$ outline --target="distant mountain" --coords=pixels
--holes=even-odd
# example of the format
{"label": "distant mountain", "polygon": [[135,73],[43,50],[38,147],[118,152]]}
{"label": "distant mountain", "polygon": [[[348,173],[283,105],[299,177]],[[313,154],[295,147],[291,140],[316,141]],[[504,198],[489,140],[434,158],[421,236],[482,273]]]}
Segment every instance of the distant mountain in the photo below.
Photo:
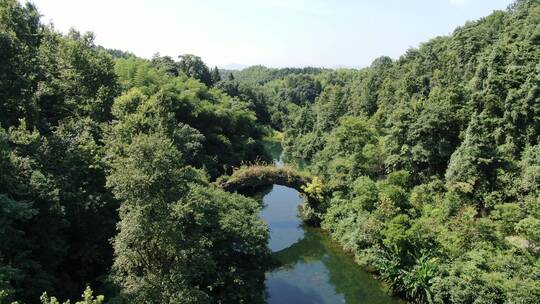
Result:
{"label": "distant mountain", "polygon": [[230,70],[241,70],[248,67],[248,66],[236,63],[230,63],[232,64],[223,65],[225,66],[220,66],[219,69]]}

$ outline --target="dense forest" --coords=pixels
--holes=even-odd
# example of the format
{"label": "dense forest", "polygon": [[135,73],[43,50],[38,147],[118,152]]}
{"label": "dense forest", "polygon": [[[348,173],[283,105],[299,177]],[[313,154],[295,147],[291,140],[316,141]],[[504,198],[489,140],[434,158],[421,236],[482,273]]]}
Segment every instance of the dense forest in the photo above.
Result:
{"label": "dense forest", "polygon": [[215,181],[241,164],[268,161],[262,140],[280,130],[287,160],[318,177],[313,181],[320,203],[310,210],[302,210],[307,222],[321,227],[361,264],[386,283],[394,294],[415,303],[537,303],[540,299],[540,0],[518,0],[508,8],[457,28],[452,35],[432,39],[395,60],[382,56],[364,69],[278,68],[255,66],[234,72],[210,68],[199,57],[187,54],[174,58],[157,54],[149,60],[94,44],[94,35],[73,30],[64,35],[41,21],[37,7],[14,0],[0,0],[0,303],[58,303],[83,296],[82,303],[264,303],[264,275],[269,263],[268,226],[258,217],[261,206],[255,199],[222,190]]}
{"label": "dense forest", "polygon": [[64,36],[40,22],[39,12],[30,3],[22,7],[17,0],[2,0],[0,4],[0,228],[0,303],[16,301],[38,303],[44,290],[62,299],[77,297],[88,283],[100,293],[133,303],[257,302],[259,296],[251,290],[262,289],[267,254],[267,228],[257,216],[259,206],[255,201],[236,194],[229,194],[210,184],[211,180],[243,161],[254,160],[262,155],[261,139],[264,132],[250,102],[231,97],[213,86],[215,79],[200,58],[187,54],[175,62],[166,57],[147,60],[116,51],[108,51],[94,44],[92,35],[73,31]]}
{"label": "dense forest", "polygon": [[310,170],[320,176],[328,194],[325,202],[312,214],[321,221],[322,227],[361,263],[372,268],[397,293],[416,302],[441,303],[539,303],[540,296],[540,3],[536,1],[518,1],[509,8],[458,28],[451,36],[439,37],[410,50],[396,61],[382,56],[368,68],[324,73],[310,77],[322,87],[316,98],[297,103],[290,93],[287,118],[273,123],[284,125],[286,149],[292,157],[307,160]]}

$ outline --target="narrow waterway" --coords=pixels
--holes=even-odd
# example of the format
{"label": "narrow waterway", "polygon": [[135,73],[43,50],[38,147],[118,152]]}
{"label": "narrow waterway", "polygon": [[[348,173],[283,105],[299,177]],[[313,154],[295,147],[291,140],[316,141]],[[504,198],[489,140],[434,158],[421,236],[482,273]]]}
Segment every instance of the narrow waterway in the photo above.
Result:
{"label": "narrow waterway", "polygon": [[[271,304],[305,304],[334,303],[364,304],[397,303],[401,302],[389,296],[383,288],[382,284],[355,263],[351,257],[346,255],[321,229],[304,226],[298,215],[298,207],[302,202],[302,198],[296,190],[275,184],[271,189],[267,189],[263,199],[264,206],[261,212],[261,218],[268,223],[270,230],[270,237],[269,246],[276,261],[276,267],[266,274],[266,288],[267,302]],[[281,161],[276,161],[276,165],[280,165]]]}

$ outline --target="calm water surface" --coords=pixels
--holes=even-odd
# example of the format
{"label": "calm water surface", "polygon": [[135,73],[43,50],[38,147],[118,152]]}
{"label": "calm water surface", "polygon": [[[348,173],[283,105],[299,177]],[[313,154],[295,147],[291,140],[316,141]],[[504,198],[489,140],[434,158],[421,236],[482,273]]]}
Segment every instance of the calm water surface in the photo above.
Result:
{"label": "calm water surface", "polygon": [[[267,301],[271,304],[312,304],[327,303],[372,304],[389,303],[393,304],[404,303],[391,297],[385,292],[381,283],[361,268],[318,228],[304,227],[298,216],[298,206],[302,203],[302,199],[296,190],[275,184],[263,198],[264,207],[260,216],[268,223],[270,230],[270,237],[269,246],[274,253],[277,264],[275,268],[266,274],[266,283]],[[277,161],[275,165],[280,165],[281,161]]]}

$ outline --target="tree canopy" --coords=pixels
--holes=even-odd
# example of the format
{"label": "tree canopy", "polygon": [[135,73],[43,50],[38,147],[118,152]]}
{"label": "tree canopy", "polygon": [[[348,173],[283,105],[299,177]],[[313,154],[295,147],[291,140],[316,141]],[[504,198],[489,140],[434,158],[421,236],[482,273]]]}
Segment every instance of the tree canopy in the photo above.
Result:
{"label": "tree canopy", "polygon": [[251,198],[223,191],[216,182],[239,166],[268,160],[262,141],[273,129],[282,131],[286,158],[316,176],[302,189],[318,203],[305,206],[301,213],[310,225],[319,225],[362,265],[372,269],[396,294],[415,303],[537,303],[540,294],[540,0],[518,0],[508,8],[459,27],[451,35],[434,38],[396,58],[381,57],[363,69],[273,68],[254,66],[238,71],[210,70],[199,56],[185,54],[175,58],[157,54],[148,60],[120,50],[110,50],[95,44],[93,34],[72,31],[63,35],[41,21],[37,7],[14,0],[0,0],[0,303],[59,303],[82,296],[81,303],[264,303],[264,274],[269,264],[268,227],[258,217],[261,205]]}

